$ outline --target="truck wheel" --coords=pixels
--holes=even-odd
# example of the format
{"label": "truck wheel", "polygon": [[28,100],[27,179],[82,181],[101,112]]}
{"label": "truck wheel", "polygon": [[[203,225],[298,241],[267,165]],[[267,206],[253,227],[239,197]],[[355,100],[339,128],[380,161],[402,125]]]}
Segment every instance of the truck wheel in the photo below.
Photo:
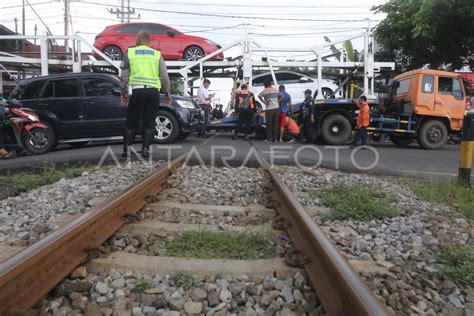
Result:
{"label": "truck wheel", "polygon": [[23,140],[25,148],[30,152],[37,155],[41,154],[45,154],[53,149],[56,143],[56,139],[53,131],[48,128],[44,129],[45,128],[33,128],[23,136]]}
{"label": "truck wheel", "polygon": [[403,147],[407,147],[412,143],[414,138],[413,137],[412,135],[392,135],[391,134],[390,139],[396,146]]}
{"label": "truck wheel", "polygon": [[324,119],[321,128],[321,135],[324,141],[330,145],[340,145],[346,143],[349,139],[351,135],[352,131],[351,123],[349,121],[346,117],[340,114],[333,114]]}
{"label": "truck wheel", "polygon": [[448,131],[444,123],[440,121],[436,120],[430,120],[425,122],[424,122],[418,132],[418,142],[422,148],[427,149],[437,149],[441,147],[446,143]]}
{"label": "truck wheel", "polygon": [[154,142],[161,144],[166,144],[174,142],[178,138],[179,134],[179,125],[177,120],[174,115],[168,112],[169,111],[159,110],[157,114],[155,121],[156,122],[155,129],[156,131],[154,137]]}

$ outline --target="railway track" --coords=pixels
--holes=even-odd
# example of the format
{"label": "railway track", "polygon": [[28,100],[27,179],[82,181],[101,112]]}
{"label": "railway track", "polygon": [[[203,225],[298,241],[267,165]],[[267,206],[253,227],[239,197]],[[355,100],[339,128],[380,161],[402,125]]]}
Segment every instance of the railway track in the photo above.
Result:
{"label": "railway track", "polygon": [[[77,267],[87,262],[87,270],[106,271],[112,268],[125,270],[132,269],[140,272],[168,274],[178,270],[187,270],[199,275],[214,273],[241,275],[269,275],[288,278],[300,269],[304,269],[326,313],[330,315],[386,315],[387,311],[330,241],[289,189],[273,170],[266,160],[258,152],[263,171],[271,178],[272,193],[275,209],[270,209],[262,205],[224,207],[171,202],[165,198],[157,199],[160,193],[165,193],[165,182],[185,161],[187,156],[183,155],[163,166],[135,185],[128,188],[121,194],[108,200],[0,264],[0,314],[5,315],[20,310],[28,310],[44,297]],[[246,261],[238,260],[173,258],[165,255],[149,255],[149,245],[155,240],[149,240],[148,236],[167,235],[179,236],[183,232],[196,229],[210,231],[257,232],[267,236],[273,236],[272,242],[285,251],[284,259],[273,257]],[[215,216],[222,211],[231,220],[225,228],[206,224],[206,220]],[[137,246],[143,253],[131,253],[118,240],[134,240]],[[279,242],[281,233],[274,230],[286,230],[294,248]],[[175,222],[170,221],[170,214],[174,214]],[[197,225],[193,219],[200,217]]]}

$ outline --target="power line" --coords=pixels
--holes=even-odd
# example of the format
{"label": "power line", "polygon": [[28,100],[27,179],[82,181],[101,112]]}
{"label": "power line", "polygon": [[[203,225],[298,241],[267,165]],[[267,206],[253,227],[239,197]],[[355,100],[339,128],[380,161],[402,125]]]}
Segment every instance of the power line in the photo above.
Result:
{"label": "power line", "polygon": [[[332,8],[346,8],[350,9],[357,8],[371,8],[370,6],[360,5],[361,6],[347,5],[279,5],[275,4],[267,5],[252,4],[252,7],[263,7],[268,8],[266,7],[277,8],[306,8],[304,9],[313,8],[317,9]],[[163,4],[184,5],[198,6],[201,7],[203,6],[222,7],[242,7],[242,4],[234,4],[212,3],[205,3],[170,1],[157,1],[153,0],[149,1],[143,0],[133,0],[138,3]]]}
{"label": "power line", "polygon": [[41,17],[36,11],[33,7],[29,2],[30,1],[26,0],[25,1],[35,14],[41,22],[45,27],[47,31],[50,34],[48,35],[52,35],[52,33],[49,28],[47,24],[45,23]]}
{"label": "power line", "polygon": [[[5,9],[18,8],[22,7],[24,5],[14,5],[12,6],[0,7],[1,10]],[[34,5],[50,4],[53,4],[50,2],[37,2],[39,3],[34,3]]]}
{"label": "power line", "polygon": [[[127,0],[127,6],[125,9],[125,0],[121,0],[121,8],[115,8],[115,10],[112,8],[107,8],[107,11],[112,14],[114,14],[119,18],[122,23],[127,22],[129,23],[131,19],[140,19],[140,15],[139,13],[137,18],[132,18],[131,16],[136,14],[135,12],[135,8],[131,8],[130,5],[130,0]],[[113,6],[115,5],[111,5],[109,6]]]}
{"label": "power line", "polygon": [[[149,11],[165,13],[178,14],[186,15],[199,16],[217,17],[224,18],[249,19],[262,20],[268,20],[291,21],[303,21],[326,22],[367,22],[367,19],[322,19],[300,18],[287,18],[265,17],[261,17],[238,15],[217,14],[207,13],[196,13],[180,11],[166,10],[155,9],[147,8],[143,8],[135,7],[135,9]],[[102,4],[91,2],[83,1],[82,3],[104,6],[106,6]],[[377,22],[381,20],[370,20]],[[118,7],[117,5],[112,7]]]}
{"label": "power line", "polygon": [[272,36],[296,36],[313,35],[328,34],[339,33],[343,33],[359,31],[363,31],[365,29],[359,28],[355,29],[353,28],[351,29],[342,30],[334,31],[315,32],[299,33],[290,33],[282,34],[258,33],[250,32],[249,35]]}

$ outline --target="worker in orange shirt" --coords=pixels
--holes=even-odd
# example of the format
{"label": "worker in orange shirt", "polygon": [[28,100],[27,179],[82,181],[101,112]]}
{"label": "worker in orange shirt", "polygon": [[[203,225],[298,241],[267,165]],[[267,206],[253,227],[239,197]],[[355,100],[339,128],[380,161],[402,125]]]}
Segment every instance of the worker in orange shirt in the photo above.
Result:
{"label": "worker in orange shirt", "polygon": [[367,145],[367,128],[370,122],[370,108],[367,103],[367,99],[365,96],[361,96],[358,101],[357,104],[359,111],[356,122],[356,126],[359,128],[355,137],[352,143],[351,142],[351,147],[357,146],[360,141],[363,145]]}
{"label": "worker in orange shirt", "polygon": [[300,128],[296,122],[295,120],[288,116],[286,116],[284,120],[284,125],[283,123],[285,140],[289,143],[293,143],[297,139],[300,137]]}

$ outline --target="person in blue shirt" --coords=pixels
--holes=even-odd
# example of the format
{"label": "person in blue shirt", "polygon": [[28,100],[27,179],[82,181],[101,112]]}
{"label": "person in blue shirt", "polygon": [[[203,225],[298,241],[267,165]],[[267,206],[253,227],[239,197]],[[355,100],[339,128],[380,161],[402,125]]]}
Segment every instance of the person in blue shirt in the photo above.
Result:
{"label": "person in blue shirt", "polygon": [[279,87],[279,91],[282,97],[279,101],[279,121],[278,125],[279,129],[279,142],[283,142],[283,138],[285,127],[285,119],[292,106],[291,97],[285,90],[285,86],[284,85],[280,85]]}

